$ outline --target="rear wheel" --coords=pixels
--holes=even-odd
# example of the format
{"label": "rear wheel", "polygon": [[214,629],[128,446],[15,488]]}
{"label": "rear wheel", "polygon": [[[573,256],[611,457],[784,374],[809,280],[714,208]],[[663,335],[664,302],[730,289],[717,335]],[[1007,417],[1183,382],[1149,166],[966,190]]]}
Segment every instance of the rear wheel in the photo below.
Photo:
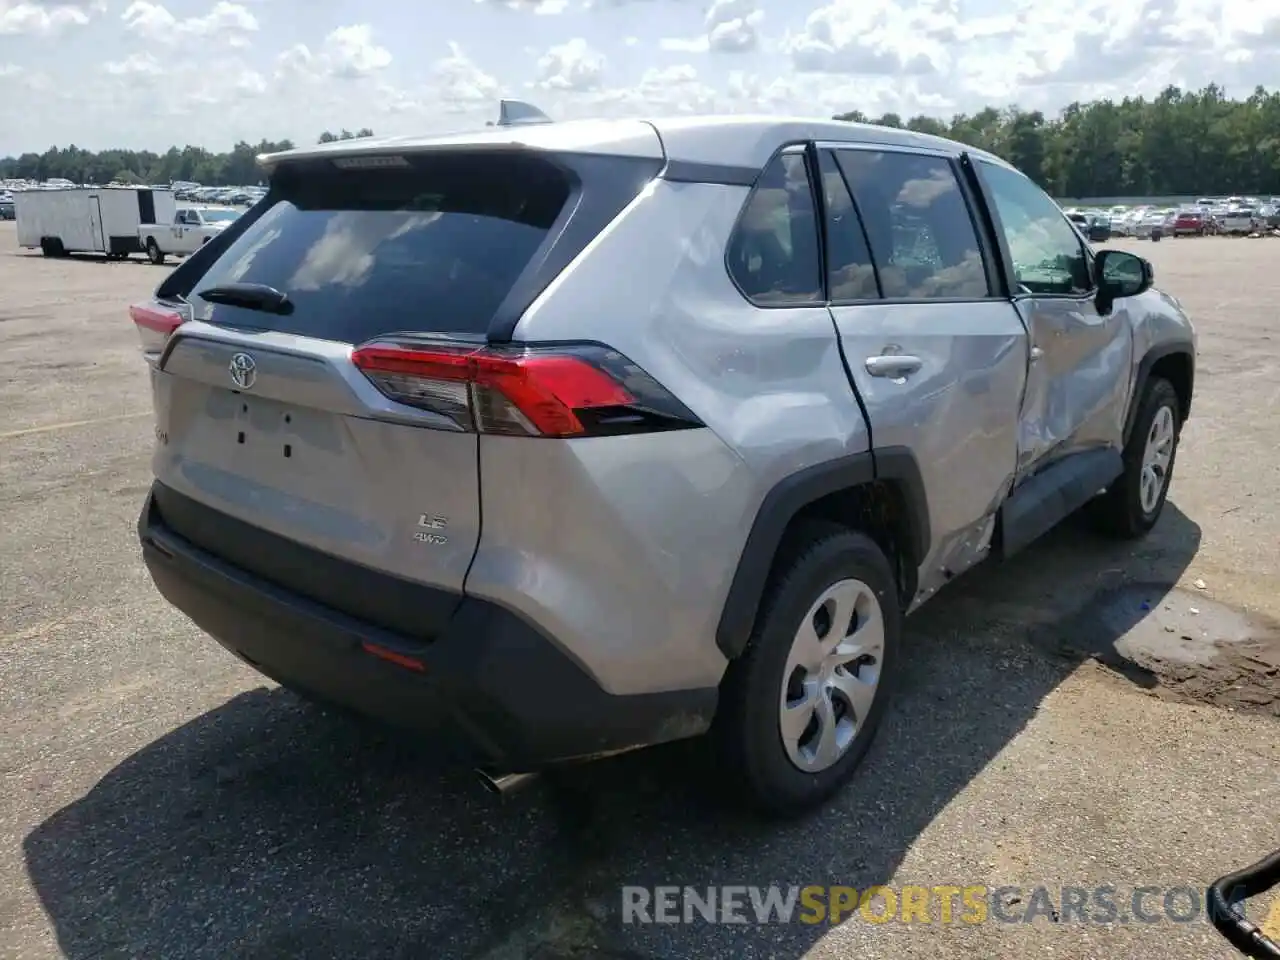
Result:
{"label": "rear wheel", "polygon": [[812,523],[794,536],[763,600],[754,632],[743,654],[731,664],[722,688],[715,733],[725,766],[753,807],[775,816],[799,815],[823,802],[851,778],[870,745],[886,705],[896,664],[901,616],[893,573],[884,552],[868,536],[831,523]]}
{"label": "rear wheel", "polygon": [[1128,442],[1123,453],[1124,471],[1104,494],[1090,504],[1093,521],[1102,533],[1122,539],[1135,539],[1148,533],[1158,520],[1166,501],[1181,430],[1180,404],[1175,390],[1167,380],[1152,377],[1145,388]]}

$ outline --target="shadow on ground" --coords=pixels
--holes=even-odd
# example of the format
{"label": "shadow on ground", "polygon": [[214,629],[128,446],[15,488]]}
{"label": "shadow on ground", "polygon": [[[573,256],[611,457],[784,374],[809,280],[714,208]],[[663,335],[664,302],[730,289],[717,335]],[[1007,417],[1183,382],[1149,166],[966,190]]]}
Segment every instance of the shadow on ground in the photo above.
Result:
{"label": "shadow on ground", "polygon": [[[108,956],[546,958],[800,957],[823,931],[807,926],[621,925],[622,884],[848,884],[859,888],[888,880],[919,833],[1019,733],[1048,694],[1085,659],[1098,656],[1126,628],[1123,608],[1091,621],[1087,612],[1096,600],[1138,580],[1151,604],[1176,582],[1198,548],[1201,530],[1170,502],[1157,530],[1142,544],[1114,544],[1062,528],[1009,564],[978,568],[910,619],[904,683],[856,782],[827,808],[802,822],[771,826],[733,815],[707,797],[707,765],[698,742],[640,753],[582,768],[502,800],[482,792],[469,773],[446,770],[420,747],[306,706],[280,689],[248,691],[158,740],[117,766],[84,797],[41,823],[24,841],[28,870],[66,955],[76,960]],[[1133,603],[1133,623],[1148,615],[1142,604]]]}
{"label": "shadow on ground", "polygon": [[73,264],[127,265],[129,264],[145,266],[174,266],[182,262],[182,258],[172,254],[168,255],[164,264],[158,265],[152,263],[145,254],[132,254],[122,259],[114,259],[103,253],[87,252],[80,252],[49,258],[38,249],[30,248],[18,248],[7,251],[8,256],[38,259],[52,259],[62,263]]}

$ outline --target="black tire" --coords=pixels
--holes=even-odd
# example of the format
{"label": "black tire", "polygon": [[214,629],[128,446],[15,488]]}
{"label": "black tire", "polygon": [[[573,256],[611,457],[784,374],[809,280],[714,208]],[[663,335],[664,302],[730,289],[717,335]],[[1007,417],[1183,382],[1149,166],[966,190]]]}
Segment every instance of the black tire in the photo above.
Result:
{"label": "black tire", "polygon": [[154,238],[148,238],[145,247],[147,255],[151,262],[156,265],[162,265],[165,260],[165,254],[160,249]]}
{"label": "black tire", "polygon": [[[897,669],[902,615],[891,565],[872,538],[834,523],[815,522],[806,525],[784,544],[782,558],[766,590],[751,637],[742,655],[731,662],[722,685],[713,738],[736,799],[764,814],[777,817],[798,816],[821,804],[850,780],[871,743],[891,693]],[[793,764],[782,741],[779,716],[785,671],[796,631],[810,608],[828,587],[844,579],[856,579],[869,586],[879,601],[884,624],[884,647],[877,690],[867,715],[845,753],[833,765],[813,774]]]}
{"label": "black tire", "polygon": [[[1089,504],[1090,517],[1098,531],[1107,536],[1119,539],[1137,539],[1146,535],[1155,525],[1164,507],[1173,475],[1182,424],[1178,396],[1172,385],[1163,378],[1153,377],[1148,382],[1143,393],[1130,437],[1123,452],[1124,471],[1103,494]],[[1166,407],[1172,412],[1174,429],[1170,458],[1160,493],[1152,509],[1145,510],[1141,501],[1141,478],[1147,441],[1159,411]]]}

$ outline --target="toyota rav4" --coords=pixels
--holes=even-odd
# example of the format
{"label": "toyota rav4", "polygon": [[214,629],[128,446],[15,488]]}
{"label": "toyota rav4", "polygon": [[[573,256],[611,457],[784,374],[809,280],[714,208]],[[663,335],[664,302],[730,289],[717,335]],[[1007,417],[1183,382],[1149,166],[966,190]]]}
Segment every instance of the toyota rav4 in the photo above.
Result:
{"label": "toyota rav4", "polygon": [[779,815],[811,808],[848,780],[869,746],[901,666],[902,618],[976,563],[1015,554],[1068,515],[1083,509],[1110,535],[1141,537],[1160,517],[1192,397],[1196,335],[1176,300],[1154,289],[1151,265],[1124,250],[1093,251],[1046,193],[1000,158],[941,138],[845,122],[733,117],[542,123],[447,137],[358,140],[264,156],[268,195],[170,274],[150,301],[130,308],[150,365],[157,422],[153,485],[138,523],[144,558],[159,592],[233,653],[286,687],[448,742],[493,778],[708,733],[748,798]]}

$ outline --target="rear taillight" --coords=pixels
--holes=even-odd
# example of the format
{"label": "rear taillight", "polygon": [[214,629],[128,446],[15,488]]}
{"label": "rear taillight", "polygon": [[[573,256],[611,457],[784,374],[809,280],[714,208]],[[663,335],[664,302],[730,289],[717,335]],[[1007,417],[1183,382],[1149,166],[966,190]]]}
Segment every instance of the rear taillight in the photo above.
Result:
{"label": "rear taillight", "polygon": [[153,302],[129,306],[129,312],[138,332],[144,356],[153,363],[158,359],[173,332],[187,320],[184,308]]}
{"label": "rear taillight", "polygon": [[624,434],[696,427],[702,425],[698,418],[644,371],[618,352],[600,345],[481,347],[440,347],[379,340],[354,349],[352,361],[383,394],[394,401],[447,416],[461,429],[490,434],[563,438]]}

